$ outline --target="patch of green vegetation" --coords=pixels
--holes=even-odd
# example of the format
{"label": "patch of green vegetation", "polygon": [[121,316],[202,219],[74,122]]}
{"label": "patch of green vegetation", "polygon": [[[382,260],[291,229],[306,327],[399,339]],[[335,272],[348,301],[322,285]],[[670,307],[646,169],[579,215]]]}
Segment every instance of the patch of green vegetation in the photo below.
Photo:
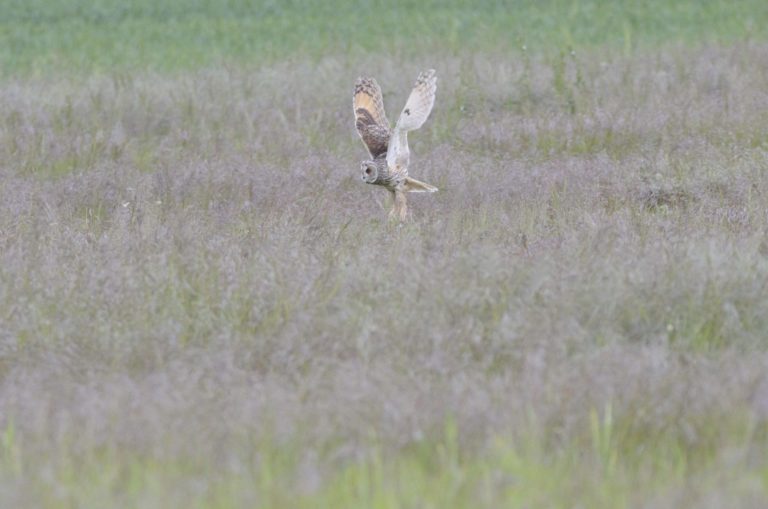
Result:
{"label": "patch of green vegetation", "polygon": [[450,419],[437,440],[426,440],[395,453],[379,446],[374,436],[364,445],[358,459],[338,462],[291,445],[269,440],[242,439],[244,446],[237,451],[238,460],[248,468],[235,470],[218,466],[208,458],[155,459],[150,455],[107,447],[75,460],[73,456],[44,459],[44,465],[24,456],[11,420],[0,438],[0,475],[6,479],[22,479],[36,487],[31,505],[42,508],[85,507],[185,507],[227,509],[243,507],[273,508],[368,508],[383,509],[406,507],[482,508],[511,507],[563,507],[620,508],[646,504],[671,491],[685,491],[692,500],[716,491],[732,500],[766,495],[768,470],[764,462],[753,461],[768,449],[765,426],[743,416],[731,416],[715,424],[686,423],[695,440],[683,433],[656,433],[638,429],[632,419],[617,419],[610,404],[602,409],[585,412],[582,421],[583,432],[564,444],[544,434],[531,416],[529,430],[490,441],[490,445],[479,452],[462,445],[458,428]]}
{"label": "patch of green vegetation", "polygon": [[562,52],[565,48],[580,49],[604,45],[628,53],[639,47],[672,42],[686,43],[764,38],[768,29],[768,5],[761,0],[725,1],[680,1],[648,0],[641,2],[599,0],[501,1],[485,0],[470,2],[461,0],[420,2],[401,0],[397,2],[338,0],[323,3],[303,1],[275,2],[183,0],[119,2],[115,0],[31,0],[1,0],[0,7],[0,70],[5,76],[23,74],[45,76],[52,72],[103,72],[142,69],[174,71],[235,62],[256,65],[296,56],[312,58],[384,51],[413,57],[429,55],[437,51],[471,51],[518,52],[523,45],[535,52]]}

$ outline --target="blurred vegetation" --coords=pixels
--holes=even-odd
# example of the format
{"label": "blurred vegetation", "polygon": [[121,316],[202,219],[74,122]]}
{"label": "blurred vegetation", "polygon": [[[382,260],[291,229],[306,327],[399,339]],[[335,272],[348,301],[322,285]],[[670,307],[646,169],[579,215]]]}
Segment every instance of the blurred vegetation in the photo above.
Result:
{"label": "blurred vegetation", "polygon": [[768,32],[768,3],[762,0],[723,1],[667,0],[621,1],[604,0],[436,1],[401,0],[397,2],[337,0],[330,2],[294,1],[136,0],[128,3],[116,0],[0,0],[0,70],[4,75],[92,72],[146,69],[163,72],[234,63],[255,65],[298,57],[316,59],[324,56],[384,52],[406,56],[483,50],[502,54],[519,53],[524,47],[533,52],[558,52],[569,49],[582,50],[601,46],[626,53],[642,48],[667,43],[721,42],[765,37]]}
{"label": "blurred vegetation", "polygon": [[[767,431],[742,416],[732,416],[707,430],[707,443],[694,448],[681,437],[662,435],[651,437],[631,433],[632,422],[613,420],[610,407],[587,411],[590,425],[582,435],[559,445],[555,454],[534,422],[514,440],[496,439],[480,454],[466,454],[457,438],[459,431],[451,420],[434,438],[395,454],[376,444],[376,438],[371,436],[372,448],[364,455],[338,468],[327,468],[310,479],[300,479],[306,460],[297,446],[266,440],[244,443],[235,456],[246,468],[235,471],[214,466],[209,458],[192,456],[170,460],[108,448],[81,458],[62,457],[54,459],[41,471],[30,471],[26,482],[37,490],[26,500],[30,507],[61,508],[91,508],[112,507],[230,509],[244,508],[373,509],[422,508],[485,508],[574,507],[575,502],[591,509],[620,509],[632,507],[699,507],[721,495],[745,508],[750,500],[760,501],[760,489],[767,489],[768,469],[742,470],[744,463],[768,451],[759,437]],[[0,448],[0,477],[17,475],[19,453],[7,429]],[[727,456],[720,454],[723,447],[730,448]]]}
{"label": "blurred vegetation", "polygon": [[[767,507],[768,494],[768,249],[768,85],[768,1],[720,1],[337,1],[327,2],[0,0],[0,507],[82,508],[425,507]],[[414,175],[440,186],[437,195],[412,197],[413,221],[396,229],[385,222],[388,195],[358,182],[356,163],[365,153],[352,128],[349,96],[356,73],[375,66],[389,112],[396,111],[424,62],[438,69],[441,81],[435,110],[426,126],[412,137]]]}

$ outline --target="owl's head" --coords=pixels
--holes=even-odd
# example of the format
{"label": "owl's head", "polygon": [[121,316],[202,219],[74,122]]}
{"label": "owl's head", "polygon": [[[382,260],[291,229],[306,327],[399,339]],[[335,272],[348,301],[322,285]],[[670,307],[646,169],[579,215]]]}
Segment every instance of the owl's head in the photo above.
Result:
{"label": "owl's head", "polygon": [[377,166],[374,161],[363,161],[361,164],[361,177],[364,182],[371,184],[375,183],[378,177],[378,170]]}

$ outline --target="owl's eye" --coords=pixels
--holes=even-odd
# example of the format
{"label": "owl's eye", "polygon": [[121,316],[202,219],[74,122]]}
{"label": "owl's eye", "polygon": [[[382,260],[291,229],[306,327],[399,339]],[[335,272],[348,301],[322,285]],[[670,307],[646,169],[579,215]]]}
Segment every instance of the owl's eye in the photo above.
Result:
{"label": "owl's eye", "polygon": [[372,170],[371,169],[370,167],[367,167],[365,171],[366,174],[370,175]]}

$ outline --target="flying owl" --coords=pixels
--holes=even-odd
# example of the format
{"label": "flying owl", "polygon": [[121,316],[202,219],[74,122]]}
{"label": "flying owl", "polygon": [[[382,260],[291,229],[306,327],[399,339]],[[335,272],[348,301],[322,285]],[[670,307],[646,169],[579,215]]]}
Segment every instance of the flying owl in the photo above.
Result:
{"label": "flying owl", "polygon": [[436,187],[409,177],[408,168],[410,155],[407,138],[408,132],[420,128],[428,117],[434,104],[437,78],[434,70],[427,70],[420,74],[394,128],[391,129],[385,113],[381,88],[373,78],[359,77],[354,88],[353,105],[356,129],[372,158],[361,163],[362,179],[365,183],[383,186],[392,193],[394,205],[389,217],[405,221],[407,211],[405,192],[437,192]]}

